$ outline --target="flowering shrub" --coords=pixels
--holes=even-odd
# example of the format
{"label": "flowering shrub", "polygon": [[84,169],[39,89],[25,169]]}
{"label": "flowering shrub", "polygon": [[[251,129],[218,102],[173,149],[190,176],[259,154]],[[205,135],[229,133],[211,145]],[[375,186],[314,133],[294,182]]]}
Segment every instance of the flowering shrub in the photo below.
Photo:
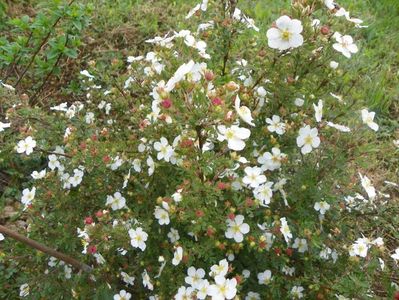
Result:
{"label": "flowering shrub", "polygon": [[[361,29],[362,23],[332,1],[294,1],[291,11],[277,18],[265,32],[236,6],[236,1],[203,1],[189,12],[186,18],[189,28],[148,40],[154,50],[139,56],[128,56],[126,65],[117,79],[97,71],[94,63],[80,73],[82,101],[60,103],[50,108],[50,112],[29,106],[13,94],[12,87],[4,85],[2,92],[9,99],[6,118],[1,120],[2,162],[29,170],[30,178],[19,195],[22,217],[26,218],[29,237],[41,241],[92,266],[90,273],[75,269],[62,261],[17,246],[7,237],[0,243],[9,249],[5,257],[19,257],[18,269],[22,270],[19,296],[37,298],[53,296],[81,299],[239,299],[296,299],[363,298],[372,292],[373,272],[397,268],[398,252],[384,251],[384,240],[373,232],[364,237],[349,222],[353,212],[371,210],[384,200],[385,195],[377,191],[362,170],[350,162],[356,153],[350,146],[355,135],[369,137],[379,129],[374,114],[346,97],[344,70],[346,60],[358,52],[360,43],[347,34]],[[394,288],[388,282],[383,288],[392,295]]]}

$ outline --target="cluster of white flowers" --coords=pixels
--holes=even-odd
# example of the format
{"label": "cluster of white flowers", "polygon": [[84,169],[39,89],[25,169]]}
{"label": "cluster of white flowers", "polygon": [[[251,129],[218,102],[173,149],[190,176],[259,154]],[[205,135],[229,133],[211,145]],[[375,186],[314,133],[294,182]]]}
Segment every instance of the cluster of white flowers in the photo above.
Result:
{"label": "cluster of white flowers", "polygon": [[185,283],[189,286],[181,286],[178,290],[174,298],[175,300],[191,299],[192,297],[196,297],[196,299],[205,299],[209,296],[210,298],[215,300],[224,299],[233,299],[237,293],[237,282],[235,278],[230,279],[226,277],[228,275],[229,269],[228,263],[226,259],[219,261],[219,264],[211,266],[209,274],[213,281],[213,283],[206,279],[205,278],[205,270],[201,268],[189,267],[187,270],[187,275],[185,278]]}

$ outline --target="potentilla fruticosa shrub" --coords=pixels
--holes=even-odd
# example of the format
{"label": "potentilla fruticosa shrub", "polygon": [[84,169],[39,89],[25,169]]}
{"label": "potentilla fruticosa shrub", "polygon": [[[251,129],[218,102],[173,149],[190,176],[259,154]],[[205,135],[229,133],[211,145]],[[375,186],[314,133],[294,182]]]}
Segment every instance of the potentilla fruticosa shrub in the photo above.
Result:
{"label": "potentilla fruticosa shrub", "polygon": [[[293,1],[291,9],[268,23],[268,28],[258,28],[254,20],[239,9],[240,1],[203,1],[191,10],[185,20],[188,29],[177,31],[145,41],[154,45],[152,52],[127,57],[119,76],[96,69],[96,62],[92,61],[79,73],[83,96],[81,102],[65,102],[47,109],[33,109],[13,95],[12,87],[3,83],[3,96],[14,100],[1,124],[2,160],[16,164],[29,161],[36,165],[20,195],[21,217],[27,221],[26,235],[91,266],[91,273],[75,269],[66,263],[23,246],[6,237],[1,243],[7,250],[2,262],[14,259],[22,275],[16,280],[21,289],[9,292],[28,298],[127,299],[341,299],[373,297],[374,274],[395,271],[399,253],[384,248],[384,239],[373,232],[365,236],[354,225],[352,212],[372,210],[385,201],[385,195],[376,190],[368,176],[353,163],[353,139],[372,142],[379,127],[374,114],[350,96],[351,80],[346,77],[347,62],[361,50],[361,42],[353,38],[363,27],[362,21],[331,0],[319,1]],[[396,286],[389,280],[379,283],[391,295]]]}

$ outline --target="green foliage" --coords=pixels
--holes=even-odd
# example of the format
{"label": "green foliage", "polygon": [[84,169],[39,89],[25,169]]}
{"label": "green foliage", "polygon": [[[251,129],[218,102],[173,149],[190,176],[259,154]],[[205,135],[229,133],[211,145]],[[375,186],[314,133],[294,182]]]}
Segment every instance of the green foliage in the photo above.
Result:
{"label": "green foliage", "polygon": [[[7,17],[7,6],[0,6],[0,17],[8,34],[0,38],[0,67],[4,81],[12,85],[18,82],[17,92],[26,92],[34,98],[26,99],[0,87],[0,121],[11,121],[12,127],[0,133],[0,171],[8,178],[1,190],[0,209],[12,204],[18,212],[11,221],[22,220],[29,230],[19,229],[31,238],[95,267],[90,275],[74,269],[71,278],[67,278],[65,265],[50,266],[48,256],[7,238],[0,245],[0,287],[0,298],[17,299],[19,286],[29,282],[31,299],[111,299],[120,289],[126,289],[138,299],[146,299],[151,293],[141,283],[143,270],[147,271],[161,299],[171,299],[183,284],[188,267],[203,268],[208,273],[210,267],[230,255],[234,255],[229,276],[239,278],[238,295],[243,296],[253,290],[260,292],[262,299],[289,299],[292,286],[305,286],[305,299],[333,299],[337,293],[352,298],[393,297],[396,267],[389,255],[397,246],[398,205],[395,201],[384,203],[379,197],[377,207],[349,210],[343,198],[362,190],[358,183],[358,171],[370,173],[379,190],[395,196],[395,191],[381,184],[383,179],[394,180],[399,168],[398,153],[392,142],[398,122],[389,118],[395,111],[397,95],[397,39],[399,35],[390,25],[398,22],[396,1],[343,1],[343,6],[362,17],[370,27],[359,30],[325,12],[320,1],[312,15],[306,14],[300,5],[291,7],[290,1],[239,1],[241,10],[256,19],[260,34],[225,16],[227,12],[216,8],[184,22],[184,17],[196,1],[79,1],[70,5],[64,1],[38,1],[35,16]],[[267,179],[276,183],[283,177],[288,179],[283,192],[275,190],[270,205],[262,207],[249,189],[235,190],[232,186],[245,175],[243,167],[257,165],[256,153],[270,151],[275,146],[289,156],[282,163],[281,171],[266,171]],[[229,111],[234,111],[235,94],[231,89],[231,81],[237,82],[241,104],[250,108],[256,120],[256,127],[252,128],[241,121],[241,126],[251,128],[251,139],[243,152],[234,152],[217,139],[217,125],[230,126],[239,116],[229,117]],[[269,49],[265,33],[282,13],[302,20],[307,43],[287,53]],[[211,60],[203,60],[197,51],[176,38],[173,50],[143,42],[155,35],[163,37],[171,29],[188,29],[196,33],[197,19],[215,21],[215,28],[197,36],[206,41]],[[315,16],[334,30],[354,36],[362,51],[349,61],[331,48],[332,38],[324,36],[310,25]],[[168,81],[179,66],[191,60],[206,62],[215,77],[194,82],[187,75],[170,94],[155,86],[162,80]],[[305,123],[318,128],[322,139],[320,147],[307,155],[301,155],[296,142],[298,131]],[[349,257],[347,248],[362,235],[372,238],[383,237],[387,247],[372,247],[367,258]],[[227,218],[243,214],[252,231],[239,243],[225,237]],[[313,104],[323,98],[325,119],[352,127],[352,134],[341,133],[313,120]],[[307,239],[309,250],[301,254],[285,241],[280,232],[281,217],[286,217],[294,237]],[[359,110],[368,106],[377,111],[380,130],[376,136],[360,124]],[[172,143],[179,161],[173,164],[159,159],[153,145],[163,137]],[[125,63],[127,55],[140,55],[153,50],[165,68],[158,75],[149,61]],[[66,77],[68,84],[56,86],[60,97],[41,102],[41,93],[55,76]],[[145,252],[132,247],[128,231],[139,227],[149,234]],[[268,131],[265,119],[277,114],[286,121],[287,131],[282,137]],[[38,145],[30,156],[15,153],[16,144],[28,136],[33,136]],[[171,108],[161,107],[156,121],[151,119],[153,91],[160,93],[161,100],[171,100]],[[106,205],[106,198],[119,190],[126,199],[127,206],[117,211]],[[172,226],[160,226],[153,210],[167,203]],[[83,165],[84,171],[83,181],[76,186],[66,187],[65,174],[72,174]],[[23,189],[37,188],[32,207],[24,207],[20,202]],[[256,92],[258,86],[266,86],[269,102],[255,113],[259,103]],[[268,286],[259,286],[256,274],[271,269],[274,278]],[[175,248],[183,246],[185,257],[177,267],[171,264]],[[314,209],[314,203],[325,201],[332,207],[323,218]],[[339,256],[336,262],[319,254],[327,248],[336,250]],[[134,287],[126,286],[121,277],[121,270],[136,278]],[[55,155],[65,169],[49,169],[49,155]],[[259,227],[261,223],[276,237],[271,247]],[[72,111],[53,112],[49,107],[64,101]],[[30,172],[47,168],[47,175],[41,180],[32,180]],[[167,237],[171,227],[178,229],[181,239],[171,243]],[[283,275],[282,267],[296,267],[294,276]],[[214,143],[213,151],[202,151],[203,143],[210,140]],[[88,246],[95,246],[105,263],[88,251]],[[341,65],[336,71],[328,67],[330,60],[337,60]],[[77,75],[83,69],[88,69],[95,79]],[[254,79],[250,86],[241,82],[238,75]],[[183,200],[175,203],[172,196],[181,189]],[[111,165],[118,156],[124,163],[114,170]],[[154,160],[154,175],[149,175],[149,156]],[[239,164],[232,176],[220,176],[227,169],[232,169]],[[161,256],[167,263],[159,278],[155,278],[162,264]],[[345,103],[338,102],[329,92],[344,96]],[[305,98],[302,108],[294,104],[294,98]],[[77,228],[84,230],[90,238],[78,237]],[[378,258],[386,260],[386,269],[382,272]],[[211,103],[215,97],[222,99],[220,107]],[[136,159],[141,162],[140,171],[133,168]],[[241,276],[246,269],[251,270],[251,278]],[[107,104],[113,108],[108,112],[98,106]],[[129,88],[124,86],[129,77],[134,78]],[[247,158],[249,163],[238,163],[240,156]],[[248,66],[236,64],[243,59],[249,62]],[[88,113],[93,113],[94,120],[87,122]],[[60,155],[57,145],[61,145],[65,153]],[[209,92],[209,81],[216,87]],[[383,59],[392,63],[382,65]],[[89,216],[95,224],[86,221]]]}

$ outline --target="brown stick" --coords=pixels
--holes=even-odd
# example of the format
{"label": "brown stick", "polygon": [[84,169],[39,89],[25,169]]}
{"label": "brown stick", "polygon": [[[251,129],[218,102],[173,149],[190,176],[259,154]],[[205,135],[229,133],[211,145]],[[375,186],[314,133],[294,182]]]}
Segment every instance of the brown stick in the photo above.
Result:
{"label": "brown stick", "polygon": [[12,238],[29,246],[61,260],[68,264],[69,264],[78,269],[82,270],[86,272],[91,272],[92,268],[89,266],[76,260],[75,259],[57,251],[37,242],[18,233],[4,226],[0,225],[0,232]]}

